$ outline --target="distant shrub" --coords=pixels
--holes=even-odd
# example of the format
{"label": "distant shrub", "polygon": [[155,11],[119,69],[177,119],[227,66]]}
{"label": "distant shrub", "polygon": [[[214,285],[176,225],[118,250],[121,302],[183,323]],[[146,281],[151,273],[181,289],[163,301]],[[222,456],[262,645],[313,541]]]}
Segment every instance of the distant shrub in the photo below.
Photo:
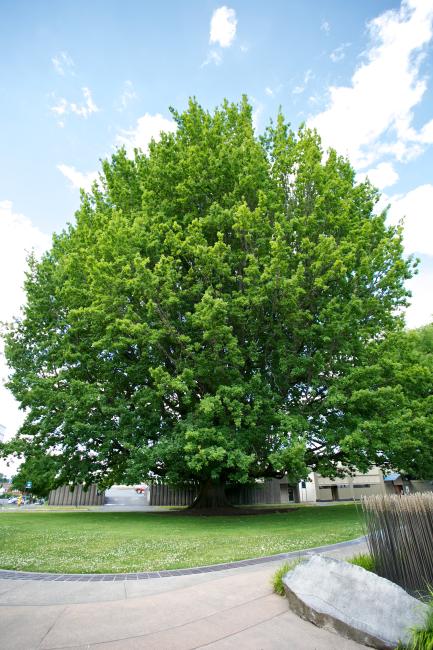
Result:
{"label": "distant shrub", "polygon": [[373,559],[376,573],[398,584],[413,594],[426,593],[429,585],[433,584],[433,493],[420,493],[402,496],[395,495],[363,497],[362,506],[368,534],[367,541],[370,553]]}
{"label": "distant shrub", "polygon": [[405,646],[399,643],[397,650],[433,650],[433,592],[430,588],[430,599],[428,603],[429,609],[424,626],[415,628],[412,631],[412,638],[409,644]]}
{"label": "distant shrub", "polygon": [[366,570],[371,572],[375,572],[375,568],[374,561],[373,557],[367,553],[362,553],[364,554],[359,554],[350,559],[349,562],[354,565],[359,566]]}
{"label": "distant shrub", "polygon": [[288,561],[284,562],[277,570],[274,574],[272,578],[272,582],[273,590],[277,595],[284,596],[285,594],[283,582],[283,578],[288,572],[292,570],[300,563],[301,559],[294,559],[296,560]]}

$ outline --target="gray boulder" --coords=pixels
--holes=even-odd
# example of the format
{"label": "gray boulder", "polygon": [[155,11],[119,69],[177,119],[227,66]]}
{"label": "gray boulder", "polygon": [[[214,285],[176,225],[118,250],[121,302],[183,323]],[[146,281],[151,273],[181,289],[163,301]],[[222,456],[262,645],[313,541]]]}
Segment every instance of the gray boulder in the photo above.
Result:
{"label": "gray boulder", "polygon": [[350,563],[318,555],[313,555],[298,565],[283,578],[284,587],[291,609],[301,617],[319,626],[335,632],[359,643],[383,650],[395,649],[399,641],[406,643],[410,640],[410,629],[419,625],[423,625],[427,614],[427,606],[411,596],[400,587],[389,581]]}

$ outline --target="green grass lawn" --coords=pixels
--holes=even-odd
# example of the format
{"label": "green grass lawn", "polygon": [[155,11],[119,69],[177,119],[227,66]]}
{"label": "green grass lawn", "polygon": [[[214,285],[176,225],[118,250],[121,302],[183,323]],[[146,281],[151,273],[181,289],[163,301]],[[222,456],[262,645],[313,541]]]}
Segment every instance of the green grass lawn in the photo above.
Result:
{"label": "green grass lawn", "polygon": [[17,512],[0,514],[0,568],[29,571],[81,573],[149,571],[211,564],[286,552],[348,540],[362,534],[361,517],[355,505],[297,509],[291,512],[248,516],[194,517],[171,514],[82,512]]}

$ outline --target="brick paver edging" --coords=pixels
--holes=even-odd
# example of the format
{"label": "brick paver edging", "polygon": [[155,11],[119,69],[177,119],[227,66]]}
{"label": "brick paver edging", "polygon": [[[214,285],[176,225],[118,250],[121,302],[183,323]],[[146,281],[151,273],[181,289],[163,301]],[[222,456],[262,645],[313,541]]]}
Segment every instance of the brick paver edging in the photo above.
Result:
{"label": "brick paver edging", "polygon": [[220,571],[288,559],[295,559],[303,555],[314,552],[325,552],[356,545],[365,540],[365,536],[356,539],[324,546],[250,559],[199,567],[148,572],[107,574],[69,574],[47,573],[25,572],[9,570],[0,570],[0,579],[19,580],[62,581],[73,581],[88,582],[134,580],[152,579],[175,576],[199,574]]}

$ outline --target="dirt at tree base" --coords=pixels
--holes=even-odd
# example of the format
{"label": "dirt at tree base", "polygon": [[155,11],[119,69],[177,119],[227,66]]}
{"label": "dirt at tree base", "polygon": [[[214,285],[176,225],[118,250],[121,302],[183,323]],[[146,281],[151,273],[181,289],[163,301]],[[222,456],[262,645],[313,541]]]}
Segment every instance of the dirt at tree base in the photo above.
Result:
{"label": "dirt at tree base", "polygon": [[203,516],[207,517],[222,516],[246,516],[270,514],[293,512],[300,509],[296,507],[262,508],[243,507],[231,506],[232,507],[208,508],[200,508],[188,507],[177,510],[171,509],[164,512],[160,511],[153,513],[158,515],[163,514],[177,516]]}

